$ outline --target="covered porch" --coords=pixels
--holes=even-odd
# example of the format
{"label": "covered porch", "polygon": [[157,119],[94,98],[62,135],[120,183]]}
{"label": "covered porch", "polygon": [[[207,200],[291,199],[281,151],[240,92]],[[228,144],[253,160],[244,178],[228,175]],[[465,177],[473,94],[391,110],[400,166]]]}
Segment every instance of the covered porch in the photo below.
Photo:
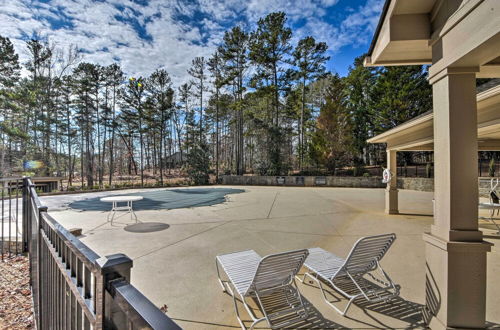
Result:
{"label": "covered porch", "polygon": [[[426,284],[425,288],[427,317],[429,326],[434,329],[465,328],[486,328],[487,254],[491,250],[492,244],[483,240],[483,232],[478,229],[478,190],[477,183],[478,149],[483,148],[493,148],[498,145],[498,119],[495,108],[489,113],[494,117],[483,120],[479,114],[478,95],[476,89],[476,78],[500,78],[500,0],[387,0],[368,54],[365,60],[365,66],[410,65],[429,65],[429,81],[433,90],[433,114],[428,114],[401,128],[407,140],[392,140],[389,144],[389,167],[395,166],[395,151],[416,148],[432,148],[434,152],[435,176],[434,182],[435,192],[434,222],[429,232],[424,233]],[[397,193],[393,187],[389,187],[389,200],[397,199]],[[485,97],[485,105],[495,97]],[[424,135],[419,130],[428,131]]]}
{"label": "covered porch", "polygon": [[[369,143],[386,145],[387,161],[387,167],[392,175],[392,180],[387,184],[385,201],[386,205],[385,211],[389,214],[398,214],[399,210],[397,180],[397,153],[407,151],[434,151],[434,113],[429,111],[396,127],[374,137],[368,140]],[[500,79],[496,79],[478,88],[477,97],[477,143],[478,151],[500,151]]]}

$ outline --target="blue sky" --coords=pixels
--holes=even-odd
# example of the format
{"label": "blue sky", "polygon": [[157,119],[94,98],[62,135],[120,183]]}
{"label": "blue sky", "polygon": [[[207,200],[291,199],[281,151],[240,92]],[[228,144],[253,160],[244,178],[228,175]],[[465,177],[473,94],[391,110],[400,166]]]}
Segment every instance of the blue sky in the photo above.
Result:
{"label": "blue sky", "polygon": [[147,75],[158,68],[166,68],[176,81],[181,82],[188,79],[186,71],[195,56],[210,56],[220,42],[225,31],[237,24],[245,26],[249,30],[254,27],[258,19],[273,11],[286,11],[288,22],[294,33],[294,44],[300,38],[311,35],[319,41],[327,41],[331,58],[326,69],[345,75],[354,58],[367,51],[384,1],[380,0],[174,0],[27,0],[6,0],[0,7],[0,35],[10,37],[23,61],[27,56],[24,41],[36,33],[48,38],[52,42],[66,49],[71,45],[76,45],[82,50],[83,60],[106,65],[118,60],[128,75]]}

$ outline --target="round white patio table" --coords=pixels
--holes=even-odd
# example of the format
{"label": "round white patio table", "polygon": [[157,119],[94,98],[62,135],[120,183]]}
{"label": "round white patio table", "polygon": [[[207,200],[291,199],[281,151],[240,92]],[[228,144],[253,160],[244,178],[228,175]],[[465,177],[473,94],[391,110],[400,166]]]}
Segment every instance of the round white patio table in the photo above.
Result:
{"label": "round white patio table", "polygon": [[[134,216],[137,224],[138,219],[133,209],[133,202],[142,200],[144,198],[141,196],[114,196],[110,197],[104,197],[100,199],[101,202],[105,202],[112,203],[112,207],[110,211],[107,216],[107,221],[109,221],[111,215],[111,225],[114,218],[117,210],[118,211],[122,210],[126,211],[131,214],[131,220]],[[118,203],[126,203],[126,206],[119,206]]]}

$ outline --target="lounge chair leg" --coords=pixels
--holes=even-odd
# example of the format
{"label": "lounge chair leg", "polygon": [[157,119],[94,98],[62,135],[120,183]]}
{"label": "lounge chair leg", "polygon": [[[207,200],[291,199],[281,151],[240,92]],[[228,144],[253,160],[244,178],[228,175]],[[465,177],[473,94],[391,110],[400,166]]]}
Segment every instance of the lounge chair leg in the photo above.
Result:
{"label": "lounge chair leg", "polygon": [[325,291],[322,284],[320,280],[313,276],[308,272],[306,272],[303,277],[302,280],[298,277],[296,277],[300,282],[304,283],[306,276],[311,278],[313,281],[317,283],[319,287],[325,302],[330,306],[336,310],[336,311],[342,315],[346,314],[340,310],[329,301],[325,293]]}
{"label": "lounge chair leg", "polygon": [[239,310],[238,311],[237,303],[235,295],[233,295],[233,301],[236,313],[237,319],[240,325],[243,330],[246,330],[246,328],[243,322],[240,317]]}
{"label": "lounge chair leg", "polygon": [[354,297],[350,299],[346,307],[342,313],[340,313],[344,316],[347,312],[352,303],[356,297]]}
{"label": "lounge chair leg", "polygon": [[[253,321],[250,327],[251,330],[254,329],[255,325],[260,322],[261,322],[268,319],[265,317],[257,319],[255,315],[250,308],[246,303],[243,296],[241,299],[243,305],[247,311],[249,315]],[[231,290],[231,293],[233,297],[233,301],[236,313],[237,319],[242,329],[245,330],[247,329],[240,316],[239,310],[237,306],[237,302],[236,297],[232,292],[232,291],[229,286],[229,290]]]}
{"label": "lounge chair leg", "polygon": [[327,297],[325,293],[325,289],[324,289],[322,284],[320,280],[316,279],[317,283],[318,283],[324,299],[326,303],[334,309],[340,314],[343,316],[345,315],[345,311],[342,311],[330,302]]}
{"label": "lounge chair leg", "polygon": [[250,330],[253,330],[255,326],[255,325],[264,320],[266,319],[264,318],[260,318],[262,319],[258,319],[253,322],[250,327]]}
{"label": "lounge chair leg", "polygon": [[310,272],[305,272],[302,279],[298,276],[295,276],[296,279],[300,282],[304,284],[305,284],[305,280],[306,276],[311,278],[312,280],[316,281],[318,280],[309,273]]}
{"label": "lounge chair leg", "polygon": [[346,307],[343,311],[341,310],[328,300],[328,299],[325,293],[326,290],[324,289],[323,285],[320,280],[314,277],[310,274],[305,272],[304,277],[304,279],[306,275],[316,282],[318,285],[320,289],[325,302],[336,311],[343,316],[346,314],[349,308],[352,303],[359,295],[356,296],[350,299]]}
{"label": "lounge chair leg", "polygon": [[215,260],[217,273],[218,279],[218,281],[222,288],[223,292],[227,292],[227,290],[222,280],[221,279],[220,274],[219,267],[217,259]]}
{"label": "lounge chair leg", "polygon": [[304,315],[300,318],[307,319],[309,316],[308,311],[305,305],[304,304],[303,300],[298,287],[295,281],[293,281],[293,286],[295,287],[296,293],[298,296],[299,300],[304,312]]}

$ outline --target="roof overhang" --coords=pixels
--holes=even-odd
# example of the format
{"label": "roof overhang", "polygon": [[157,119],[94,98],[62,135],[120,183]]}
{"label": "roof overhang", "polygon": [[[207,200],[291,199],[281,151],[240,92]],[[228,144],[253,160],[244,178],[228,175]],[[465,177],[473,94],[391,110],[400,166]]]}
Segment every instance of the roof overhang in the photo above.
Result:
{"label": "roof overhang", "polygon": [[364,62],[364,66],[411,65],[431,64],[432,60],[432,53],[430,44],[431,36],[431,13],[437,0],[386,0],[378,25],[367,56]]}
{"label": "roof overhang", "polygon": [[[368,143],[386,143],[388,150],[405,151],[432,151],[434,138],[433,119],[433,113],[429,112],[367,140]],[[478,146],[479,150],[487,151],[500,150],[500,85],[477,94],[478,124]]]}
{"label": "roof overhang", "polygon": [[429,79],[442,72],[447,68],[455,67],[466,68],[475,68],[476,78],[500,78],[500,58],[498,50],[500,46],[500,17],[498,13],[500,6],[500,0],[479,0],[457,1],[431,0],[386,0],[375,34],[364,62],[364,66],[381,66],[422,65],[433,64],[429,69]]}

